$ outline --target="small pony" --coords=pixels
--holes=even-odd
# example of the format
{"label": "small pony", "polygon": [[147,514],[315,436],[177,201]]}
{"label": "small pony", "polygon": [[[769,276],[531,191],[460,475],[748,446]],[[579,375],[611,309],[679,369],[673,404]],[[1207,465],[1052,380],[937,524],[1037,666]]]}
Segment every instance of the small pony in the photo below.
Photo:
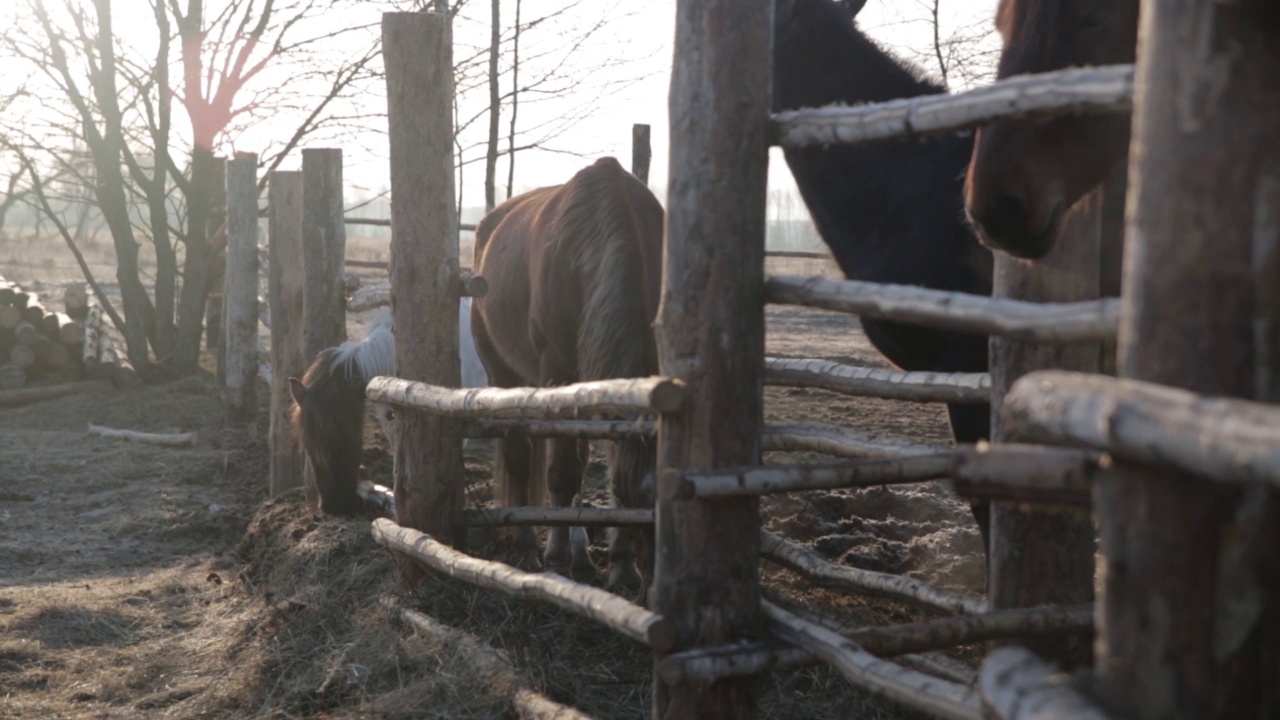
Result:
{"label": "small pony", "polygon": [[[394,339],[391,310],[385,307],[376,310],[362,340],[348,342],[321,352],[300,379],[289,377],[290,391],[295,404],[290,416],[295,438],[304,451],[306,483],[318,491],[320,511],[333,515],[353,515],[364,507],[357,490],[363,445],[365,391],[369,380],[376,376],[394,374]],[[471,298],[462,298],[459,307],[460,354],[463,387],[484,387],[488,385],[487,375],[477,353],[471,330]],[[398,440],[393,409],[389,406],[375,403],[375,415],[393,451]]]}

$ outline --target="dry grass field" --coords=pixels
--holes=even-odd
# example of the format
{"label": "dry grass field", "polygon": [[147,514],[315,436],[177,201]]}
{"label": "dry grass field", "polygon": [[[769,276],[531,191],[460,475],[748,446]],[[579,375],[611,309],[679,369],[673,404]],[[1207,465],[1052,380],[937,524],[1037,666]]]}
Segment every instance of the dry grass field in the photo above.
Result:
{"label": "dry grass field", "polygon": [[[165,384],[86,394],[0,411],[0,716],[7,718],[509,718],[512,693],[525,686],[599,718],[647,718],[652,660],[645,648],[557,610],[519,603],[445,579],[434,579],[409,596],[399,585],[390,556],[371,542],[367,519],[346,521],[318,516],[303,505],[300,492],[267,501],[267,451],[263,429],[250,433],[223,428],[220,398],[207,361],[204,373]],[[810,493],[766,498],[762,505],[766,526],[839,562],[927,579],[946,587],[979,592],[983,583],[981,549],[967,506],[940,484],[867,490]],[[941,407],[848,398],[820,391],[768,388],[765,413],[773,421],[834,423],[879,436],[945,444],[949,438]],[[776,671],[761,682],[762,715],[770,718],[911,717],[901,710],[855,691],[827,667]],[[849,317],[795,308],[769,308],[768,347],[770,354],[876,364],[882,362]],[[768,595],[849,629],[925,618],[921,612],[895,603],[818,589],[784,569],[763,565]],[[0,254],[0,275],[51,292],[77,276],[60,247],[6,240]],[[195,431],[199,437],[194,448],[160,448],[86,436],[86,422],[145,431]],[[469,503],[489,503],[492,448],[480,443],[465,458]],[[387,602],[418,609],[461,632],[424,633],[402,626]],[[372,421],[365,430],[368,475],[388,483],[391,461]],[[385,258],[385,242],[350,239],[348,257]],[[603,503],[603,464],[595,453],[585,499]],[[793,262],[781,272],[829,272],[814,262]],[[95,272],[110,279],[106,252],[94,258]],[[770,454],[768,461],[819,460],[817,456]],[[973,661],[972,651],[945,657],[958,665]],[[364,317],[350,317],[350,334],[360,335]],[[476,552],[502,558],[502,547],[479,547]],[[603,537],[593,536],[593,551],[603,556]]]}

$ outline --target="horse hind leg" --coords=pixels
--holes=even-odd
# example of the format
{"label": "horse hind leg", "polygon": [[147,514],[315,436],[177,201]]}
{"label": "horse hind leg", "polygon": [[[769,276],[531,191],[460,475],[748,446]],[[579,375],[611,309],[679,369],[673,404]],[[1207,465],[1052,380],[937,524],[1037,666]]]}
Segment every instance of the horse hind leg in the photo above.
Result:
{"label": "horse hind leg", "polygon": [[[547,481],[552,507],[571,507],[580,490],[587,460],[588,442],[563,438],[549,441],[550,448]],[[545,555],[546,565],[554,571],[579,579],[589,579],[595,576],[595,568],[588,557],[584,536],[580,533],[575,533],[576,537],[571,538],[570,528],[561,526],[550,528]]]}
{"label": "horse hind leg", "polygon": [[[507,438],[499,441],[498,465],[495,469],[495,492],[500,506],[529,506],[528,491],[541,454],[535,451],[534,444],[528,438]],[[538,539],[532,527],[520,526],[515,529],[515,550],[519,558],[515,563],[524,569],[540,569]]]}
{"label": "horse hind leg", "polygon": [[[618,593],[631,593],[640,591],[647,585],[652,559],[651,554],[646,546],[647,537],[641,528],[610,528],[609,539],[609,551],[610,570],[607,587]],[[643,477],[634,477],[644,465],[638,464],[636,454],[644,452],[643,445],[633,442],[614,442],[610,450],[608,468],[610,489],[614,507],[653,507],[653,471],[644,472]],[[639,483],[638,487],[631,487],[630,483]]]}

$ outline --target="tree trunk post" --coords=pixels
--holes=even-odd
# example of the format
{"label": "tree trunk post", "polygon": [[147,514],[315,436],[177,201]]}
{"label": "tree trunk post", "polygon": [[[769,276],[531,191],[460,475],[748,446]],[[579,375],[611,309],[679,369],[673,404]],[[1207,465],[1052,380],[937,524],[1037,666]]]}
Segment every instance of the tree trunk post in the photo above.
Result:
{"label": "tree trunk post", "polygon": [[[1011,502],[992,502],[988,576],[988,599],[993,610],[1029,607],[1046,604],[1078,604],[1091,602],[1093,594],[1095,535],[1090,515],[1074,509],[1045,507]],[[1104,189],[1099,189],[1082,199],[1066,217],[1061,236],[1050,254],[1033,265],[996,253],[993,296],[1044,302],[1066,302],[1097,299],[1100,292],[1100,239]],[[1017,442],[1018,438],[1006,430],[999,411],[1005,394],[1015,380],[1033,370],[1056,368],[1099,373],[1102,362],[1102,343],[1039,344],[994,337],[990,341],[990,367],[992,382],[992,442]],[[1046,638],[1024,642],[1029,649],[1067,669],[1090,664],[1093,649],[1088,639],[1079,637],[1070,639]]]}
{"label": "tree trunk post", "polygon": [[306,368],[300,326],[304,311],[304,270],[299,260],[303,254],[302,228],[303,224],[303,176],[299,171],[273,171],[269,177],[269,259],[268,298],[271,320],[271,357],[272,370],[269,441],[270,449],[270,496],[275,496],[303,484],[303,458],[293,436],[289,421],[292,404],[288,378],[301,377]]}
{"label": "tree trunk post", "polygon": [[632,149],[631,172],[643,183],[647,185],[649,180],[649,171],[652,154],[650,137],[651,133],[650,125],[638,123],[632,125]]}
{"label": "tree trunk post", "polygon": [[302,150],[304,183],[303,262],[305,268],[304,311],[302,331],[305,362],[309,363],[324,350],[346,341],[346,325],[343,274],[346,239],[343,214],[342,173],[342,149],[309,149]]}
{"label": "tree trunk post", "polygon": [[[682,471],[759,464],[762,426],[763,322],[767,145],[773,0],[679,0],[670,109],[670,176],[662,300],[656,326],[662,374],[684,380],[692,392],[680,412],[664,415],[659,425],[656,576],[651,591],[652,606],[677,627],[676,651],[761,637],[763,625],[758,579],[759,507],[754,496],[711,501],[677,500]],[[727,679],[705,686],[668,684],[655,672],[653,716],[657,718],[756,718],[758,680],[750,677]]]}
{"label": "tree trunk post", "polygon": [[[1203,394],[1276,401],[1276,389],[1263,379],[1275,376],[1276,327],[1280,311],[1267,293],[1274,292],[1280,237],[1280,106],[1280,15],[1272,3],[1201,0],[1174,3],[1146,0],[1142,3],[1130,169],[1124,303],[1118,342],[1120,376],[1159,383]],[[1096,493],[1104,561],[1097,655],[1100,691],[1117,712],[1133,718],[1256,718],[1280,716],[1280,502],[1264,488],[1222,489],[1194,476],[1124,463],[1125,481],[1103,484]]]}
{"label": "tree trunk post", "polygon": [[210,247],[206,279],[208,289],[205,302],[206,334],[206,348],[211,351],[217,350],[216,354],[219,382],[223,377],[225,359],[221,350],[223,331],[222,323],[226,260],[225,250],[227,242],[226,234],[227,206],[226,178],[227,159],[214,157],[210,160],[208,180],[211,184],[208,210],[206,243]]}
{"label": "tree trunk post", "polygon": [[256,154],[239,154],[227,164],[227,267],[223,324],[225,329],[223,346],[226,358],[225,389],[226,420],[233,426],[249,425],[254,419],[256,408],[256,383],[258,371],[258,236],[257,169],[258,158]]}
{"label": "tree trunk post", "polygon": [[[447,16],[435,13],[388,13],[383,16],[383,40],[386,63],[392,185],[390,278],[392,307],[396,339],[396,376],[452,388],[460,385],[458,298],[455,285],[459,266],[459,250],[454,186],[452,105],[453,93],[451,24]],[[461,437],[457,420],[402,408],[398,415],[400,438],[395,456],[394,485],[397,524],[422,531],[449,545],[461,541],[460,521],[463,504]],[[401,564],[402,573],[411,584],[421,576],[408,562]]]}

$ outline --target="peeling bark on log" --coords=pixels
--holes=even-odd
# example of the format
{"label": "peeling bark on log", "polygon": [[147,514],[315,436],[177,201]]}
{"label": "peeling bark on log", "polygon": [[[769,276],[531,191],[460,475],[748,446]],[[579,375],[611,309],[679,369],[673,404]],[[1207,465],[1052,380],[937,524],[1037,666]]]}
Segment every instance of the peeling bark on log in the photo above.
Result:
{"label": "peeling bark on log", "polygon": [[370,381],[366,393],[369,400],[403,406],[462,419],[494,417],[499,418],[520,417],[534,419],[548,419],[606,413],[668,412],[679,408],[684,398],[683,383],[662,377],[592,381],[550,388],[498,388],[456,389],[389,377],[377,377]]}
{"label": "peeling bark on log", "polygon": [[934,587],[917,580],[895,575],[846,567],[829,562],[810,549],[797,545],[766,531],[761,532],[760,554],[825,586],[888,597],[920,607],[960,614],[980,614],[988,611],[987,603],[982,599]]}
{"label": "peeling bark on log", "polygon": [[1025,302],[915,287],[816,277],[771,276],[766,285],[766,302],[809,306],[883,320],[891,320],[950,330],[1048,343],[1090,342],[1115,339],[1120,305],[1117,299],[1057,304]]}
{"label": "peeling bark on log", "polygon": [[852,641],[832,631],[798,617],[765,600],[762,604],[765,613],[774,624],[774,633],[791,643],[802,648],[835,667],[855,686],[908,707],[950,720],[981,720],[983,715],[977,694],[960,684],[944,681],[875,657]]}
{"label": "peeling bark on log", "polygon": [[738,497],[808,490],[859,487],[920,482],[948,478],[955,465],[955,453],[874,460],[848,461],[824,465],[783,467],[773,466],[685,473],[675,496],[679,499]]}
{"label": "peeling bark on log", "polygon": [[855,396],[919,402],[986,403],[990,401],[990,375],[986,373],[901,372],[879,368],[851,366],[820,359],[798,359],[765,357],[765,385],[822,389]]}
{"label": "peeling bark on log", "polygon": [[991,651],[981,667],[979,683],[983,705],[989,711],[989,717],[999,720],[1108,720],[1108,716],[1073,686],[1070,677],[1023,647],[1007,646]]}
{"label": "peeling bark on log", "polygon": [[254,422],[257,409],[257,373],[259,330],[258,286],[258,251],[257,154],[237,153],[236,157],[227,163],[227,238],[223,320],[225,364],[224,409],[229,426],[248,426]]}
{"label": "peeling bark on log", "polygon": [[82,344],[82,359],[86,369],[92,371],[97,367],[99,346],[102,338],[101,317],[102,308],[94,304],[88,311],[84,322],[85,334]]}
{"label": "peeling bark on log", "polygon": [[90,423],[88,427],[89,434],[112,439],[121,439],[144,444],[168,447],[190,447],[196,444],[196,433],[152,433],[135,431],[124,429],[115,429]]}
{"label": "peeling bark on log", "polygon": [[304,459],[294,437],[289,417],[293,404],[288,378],[302,376],[307,367],[301,326],[304,317],[305,269],[297,260],[303,254],[303,176],[297,171],[272,171],[269,176],[268,306],[274,319],[270,328],[271,370],[268,433],[270,460],[269,492],[272,497],[303,485]]}
{"label": "peeling bark on log", "polygon": [[951,452],[951,447],[939,445],[925,445],[903,440],[868,437],[858,432],[824,424],[766,424],[762,442],[762,450],[780,452],[816,452],[852,459],[888,459]]}
{"label": "peeling bark on log", "polygon": [[774,134],[782,147],[800,147],[848,144],[953,133],[980,127],[996,121],[1062,115],[1066,113],[1128,112],[1131,108],[1134,83],[1134,69],[1131,64],[1097,68],[1071,69],[1003,80],[968,92],[926,96],[851,107],[840,106],[790,110],[773,115]]}
{"label": "peeling bark on log", "polygon": [[1280,487],[1280,408],[1273,404],[1202,395],[1153,383],[1057,371],[1044,371],[1027,375],[1014,384],[1003,406],[1008,421],[1030,440],[1075,445],[1112,453],[1118,458],[1176,469],[1223,483],[1261,482]]}
{"label": "peeling bark on log", "polygon": [[415,530],[401,527],[386,519],[378,519],[373,522],[373,536],[376,542],[418,560],[433,569],[463,581],[523,599],[544,602],[599,623],[636,641],[650,646],[659,651],[669,649],[675,640],[674,629],[670,622],[660,616],[601,589],[568,580],[557,575],[527,573],[501,563],[482,560],[461,553]]}
{"label": "peeling bark on log", "polygon": [[1089,508],[1091,487],[1106,475],[1111,460],[1094,452],[1026,445],[980,443],[973,448],[957,448],[957,461],[952,477],[955,492],[965,497]]}
{"label": "peeling bark on log", "polygon": [[581,420],[476,420],[465,423],[462,428],[463,436],[469,438],[537,438],[558,437],[588,439],[606,439],[613,440],[652,436],[656,431],[656,425],[652,420],[639,419],[634,421],[625,420],[613,421]]}
{"label": "peeling bark on log", "polygon": [[[840,634],[878,657],[899,657],[899,662],[930,664],[923,656],[912,658],[912,654],[928,650],[938,650],[994,639],[1070,632],[1093,631],[1093,605],[1073,607],[1051,607],[1000,611],[979,615],[967,615],[927,622],[870,629]],[[658,664],[658,672],[670,683],[689,681],[706,684],[725,677],[754,675],[774,669],[812,664],[820,661],[806,650],[781,644],[776,641],[763,641],[687,651],[668,656]],[[956,673],[937,669],[929,674],[947,676],[956,682],[968,682]]]}
{"label": "peeling bark on log", "polygon": [[654,510],[644,508],[546,507],[505,507],[468,510],[463,511],[463,524],[471,526],[489,525],[508,526],[528,525],[537,526],[597,526],[602,527],[651,526],[654,521]]}

